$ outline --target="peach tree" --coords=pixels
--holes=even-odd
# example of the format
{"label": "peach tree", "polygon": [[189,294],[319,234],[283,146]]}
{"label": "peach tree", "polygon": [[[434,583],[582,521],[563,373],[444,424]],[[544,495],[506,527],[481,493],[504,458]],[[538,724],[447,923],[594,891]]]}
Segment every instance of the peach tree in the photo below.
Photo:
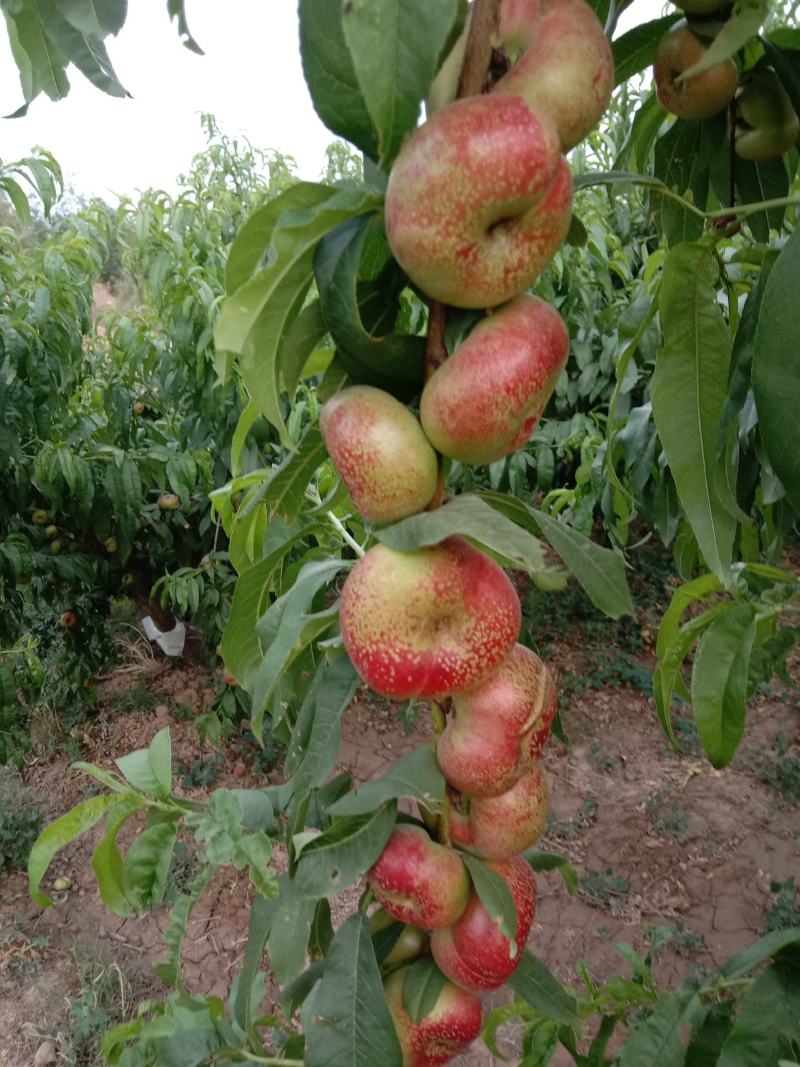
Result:
{"label": "peach tree", "polygon": [[[604,186],[609,199],[644,194],[658,233],[645,257],[640,322],[617,357],[603,465],[612,514],[629,521],[637,487],[614,466],[637,354],[651,326],[660,340],[648,393],[658,444],[642,419],[642,455],[657,468],[666,540],[676,539],[688,582],[677,591],[659,632],[656,704],[668,735],[673,693],[692,703],[708,758],[724,766],[741,740],[747,694],[784,664],[797,632],[779,621],[796,608],[797,580],[777,560],[798,492],[790,318],[800,252],[794,229],[798,86],[795,33],[758,2],[669,15],[614,37],[622,6],[571,0],[476,0],[470,12],[457,0],[300,0],[300,44],[308,88],[322,121],[364,153],[363,181],[295,184],[254,211],[238,231],[226,263],[226,295],[213,334],[220,374],[243,385],[249,398],[232,445],[233,480],[211,494],[239,576],[222,648],[227,668],[251,695],[255,736],[270,732],[286,743],[285,782],[254,790],[217,790],[205,804],[174,794],[168,731],[109,770],[78,764],[106,788],[45,829],[29,860],[32,893],[43,906],[46,868],[60,846],[104,820],[93,864],[103,902],[123,916],[161,902],[177,834],[194,833],[204,863],[173,909],[161,975],[176,991],[107,1035],[104,1054],[119,1064],[427,1065],[448,1062],[482,1033],[482,992],[508,986],[516,1001],[490,1016],[483,1033],[491,1048],[500,1022],[521,1018],[523,1063],[546,1065],[560,1044],[580,1067],[612,1063],[609,1042],[619,1022],[634,1024],[614,1063],[742,1067],[796,1057],[800,1036],[796,930],[775,934],[733,957],[706,980],[660,995],[648,959],[626,952],[634,977],[576,991],[563,988],[527,945],[536,907],[536,871],[559,871],[568,890],[576,877],[563,858],[534,849],[547,819],[547,784],[537,761],[555,720],[556,694],[546,664],[520,642],[520,606],[509,568],[555,590],[572,574],[597,606],[614,618],[633,611],[621,548],[600,546],[520,493],[454,492],[459,468],[505,462],[533,435],[568,360],[570,323],[532,289],[566,241],[582,242],[581,191]],[[246,955],[228,1001],[193,995],[181,984],[181,946],[191,912],[219,865],[247,871],[255,888]],[[429,703],[438,741],[414,749],[380,778],[356,786],[336,769],[343,714],[362,684],[393,700]],[[643,96],[618,166],[571,171],[565,154],[584,141],[591,164],[594,131],[614,88],[655,61],[657,92]],[[287,451],[278,468],[242,472],[241,452],[259,417],[269,421]],[[367,879],[357,907],[335,930],[329,900]],[[123,857],[116,835],[129,818],[147,821]],[[300,381],[317,383],[300,409],[291,403]],[[264,952],[276,983],[266,1015]],[[681,670],[697,639],[690,692]]]}

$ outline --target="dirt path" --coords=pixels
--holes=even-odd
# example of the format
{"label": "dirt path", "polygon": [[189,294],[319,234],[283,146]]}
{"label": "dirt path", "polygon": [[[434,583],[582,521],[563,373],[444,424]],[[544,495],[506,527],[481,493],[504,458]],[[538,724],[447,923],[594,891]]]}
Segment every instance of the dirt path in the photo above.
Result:
{"label": "dirt path", "polygon": [[[567,855],[583,880],[577,896],[569,897],[557,874],[539,876],[540,901],[529,945],[565,982],[575,983],[575,962],[584,960],[597,981],[626,971],[613,943],[622,940],[642,950],[654,924],[670,928],[673,937],[657,956],[658,981],[673,986],[693,968],[707,969],[764,932],[767,913],[774,902],[769,883],[784,883],[798,867],[797,812],[781,792],[763,780],[777,757],[775,745],[798,745],[798,708],[776,692],[759,698],[750,709],[746,740],[732,768],[717,773],[700,756],[696,739],[680,718],[686,750],[679,756],[668,747],[658,727],[651,700],[641,691],[621,686],[575,693],[564,717],[572,740],[569,751],[552,739],[543,758],[552,796],[550,826],[541,848]],[[117,961],[138,997],[158,990],[150,969],[162,956],[161,934],[167,923],[167,905],[152,914],[120,920],[102,908],[90,870],[91,836],[73,846],[53,864],[46,886],[58,877],[71,879],[71,889],[58,895],[57,906],[42,912],[30,902],[22,875],[12,875],[0,883],[0,1066],[23,1067],[44,1038],[63,1042],[65,1001],[76,989],[75,949],[94,961]],[[156,730],[170,724],[176,761],[188,767],[199,758],[214,767],[215,781],[188,792],[199,797],[218,786],[252,787],[265,783],[265,775],[253,775],[232,743],[220,758],[199,743],[192,721],[171,714],[180,704],[199,714],[213,697],[212,679],[204,671],[175,668],[138,684],[129,674],[117,686],[143,685],[155,696],[155,707],[122,713],[108,704],[88,731],[82,758],[109,767],[115,755],[146,745]],[[184,978],[190,991],[224,996],[242,961],[251,891],[245,879],[225,870],[216,879],[190,921]],[[431,736],[424,720],[405,734],[390,707],[373,704],[361,693],[346,714],[339,764],[361,782],[383,773],[394,759]],[[85,781],[67,771],[67,759],[37,760],[25,773],[48,818],[61,813],[85,795]],[[567,648],[557,653],[553,665],[563,680],[587,673],[580,650]],[[475,1067],[493,1062],[486,1051],[478,1048],[461,1062]],[[356,898],[351,892],[337,910],[342,916]]]}

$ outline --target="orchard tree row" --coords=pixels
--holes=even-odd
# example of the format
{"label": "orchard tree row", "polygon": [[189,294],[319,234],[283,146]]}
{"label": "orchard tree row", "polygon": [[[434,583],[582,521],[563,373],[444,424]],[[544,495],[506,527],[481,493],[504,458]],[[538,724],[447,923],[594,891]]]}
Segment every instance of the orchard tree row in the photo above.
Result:
{"label": "orchard tree row", "polygon": [[[560,1044],[579,1066],[612,1063],[607,1047],[618,1022],[635,1023],[616,1061],[623,1066],[706,1062],[731,1067],[789,1059],[800,1041],[797,930],[774,935],[731,958],[708,979],[659,995],[647,960],[630,954],[634,981],[564,989],[526,945],[536,905],[535,871],[559,871],[568,889],[576,876],[562,858],[533,850],[547,816],[547,787],[537,761],[555,719],[555,692],[545,664],[520,642],[520,604],[504,568],[526,571],[535,583],[556,589],[571,572],[597,606],[614,618],[634,611],[624,574],[629,533],[641,515],[670,543],[685,578],[662,622],[654,687],[657,709],[668,737],[673,695],[692,703],[703,746],[715,767],[730,761],[742,737],[748,694],[784,666],[798,631],[781,623],[795,608],[798,581],[779,561],[799,495],[791,318],[800,249],[796,238],[797,32],[758,3],[679,12],[615,35],[622,6],[571,0],[476,0],[470,13],[456,0],[300,1],[300,44],[307,83],[320,118],[364,154],[362,180],[292,184],[249,213],[224,260],[226,294],[213,334],[219,374],[248,397],[231,442],[231,480],[210,494],[239,577],[221,648],[226,666],[251,697],[254,734],[269,732],[286,742],[285,784],[252,791],[217,790],[204,805],[174,795],[169,734],[118,760],[116,772],[78,765],[107,788],[44,830],[30,858],[31,889],[39,903],[49,861],[72,837],[106,821],[93,863],[103,901],[120,915],[160,902],[175,840],[185,828],[201,843],[205,865],[173,908],[162,974],[176,993],[107,1036],[105,1054],[118,1063],[442,1064],[511,1017],[521,1019],[524,1064],[548,1064]],[[180,981],[180,950],[189,914],[219,865],[247,870],[256,888],[246,958],[228,1004],[187,994]],[[393,699],[428,702],[438,737],[357,789],[346,775],[333,776],[343,714],[360,684]],[[572,322],[560,283],[594,241],[591,211],[632,202],[642,211],[636,252],[597,260],[579,279],[588,289],[635,265],[640,290],[603,368],[591,324]],[[548,414],[593,388],[602,370],[613,383],[606,413],[567,494],[540,508],[518,474],[546,463]],[[627,81],[653,63],[657,91],[644,92],[621,145],[595,129],[614,91],[635,100]],[[259,419],[269,422],[286,453],[278,468],[244,469],[242,456]],[[367,878],[358,909],[334,932],[329,899]],[[273,1014],[262,1015],[264,950],[282,990]],[[518,999],[484,1020],[480,993],[506,984]],[[115,839],[122,824],[146,811],[147,825],[123,858]],[[602,514],[610,546],[589,539],[576,520]],[[317,383],[299,416],[289,400],[307,374]],[[284,875],[270,862],[277,845],[289,860]],[[548,564],[543,539],[564,564]],[[570,349],[582,365],[571,378]],[[690,680],[683,664],[695,648]]]}

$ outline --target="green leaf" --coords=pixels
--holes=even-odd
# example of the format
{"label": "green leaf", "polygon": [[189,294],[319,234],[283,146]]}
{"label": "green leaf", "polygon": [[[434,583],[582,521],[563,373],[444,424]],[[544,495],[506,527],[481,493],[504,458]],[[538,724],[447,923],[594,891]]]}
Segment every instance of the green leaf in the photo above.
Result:
{"label": "green leaf", "polygon": [[279,878],[280,894],[272,918],[268,942],[268,949],[271,966],[280,984],[284,985],[296,978],[305,967],[310,928],[316,906],[315,901],[299,894],[294,883],[285,875]]}
{"label": "green leaf", "polygon": [[579,1034],[581,1030],[581,1022],[577,1013],[577,1003],[574,996],[558,982],[546,966],[525,949],[518,967],[506,983],[514,993],[544,1017],[569,1028]]}
{"label": "green leaf", "polygon": [[414,1023],[418,1023],[432,1012],[447,979],[430,956],[413,961],[405,972],[403,980],[402,997],[403,1007]]}
{"label": "green leaf", "polygon": [[729,433],[735,425],[738,431],[738,420],[751,387],[752,367],[755,349],[755,340],[766,284],[778,255],[777,251],[771,251],[763,260],[756,283],[748,294],[742,310],[734,339],[727,395],[720,423],[717,446],[719,456],[725,452]]}
{"label": "green leaf", "polygon": [[735,4],[732,12],[725,20],[701,59],[696,63],[682,72],[678,80],[684,81],[734,55],[756,35],[769,11],[769,0],[752,0]]}
{"label": "green leaf", "polygon": [[147,749],[139,750],[114,760],[124,776],[134,787],[151,796],[169,796],[171,788],[171,744],[169,727],[165,727],[155,735]]}
{"label": "green leaf", "polygon": [[253,401],[249,401],[241,413],[234,432],[231,443],[231,455],[230,466],[232,477],[236,479],[242,472],[242,457],[248,433],[260,416],[259,408]]}
{"label": "green leaf", "polygon": [[180,825],[178,817],[157,822],[147,827],[133,842],[125,856],[124,865],[129,894],[135,901],[138,908],[143,909],[151,908],[161,903],[164,897],[175,843]]}
{"label": "green leaf", "polygon": [[415,128],[421,103],[435,75],[442,52],[459,13],[458,0],[440,0],[433,6],[426,0],[352,0],[343,6],[344,36],[349,48],[356,76],[372,122],[378,132],[380,165],[387,169],[399,151],[405,136]]}
{"label": "green leaf", "polygon": [[619,553],[599,546],[568,525],[508,494],[484,491],[479,494],[482,499],[518,524],[544,537],[561,559],[596,606],[613,619],[625,614],[635,615],[635,610],[627,584],[624,561]]}
{"label": "green leaf", "polygon": [[461,857],[470,875],[473,885],[482,905],[501,932],[511,942],[510,949],[511,959],[516,956],[517,910],[511,891],[506,881],[482,860],[463,851]]}
{"label": "green leaf", "polygon": [[[790,192],[791,181],[784,157],[780,157],[760,163],[737,159],[736,174],[737,203],[746,204],[755,204],[786,197]],[[778,205],[749,215],[744,220],[756,239],[767,245],[770,238],[770,228],[780,231],[786,210],[784,205]]]}
{"label": "green leaf", "polygon": [[[701,166],[701,125],[698,121],[682,120],[674,124],[656,143],[654,155],[654,173],[666,189],[670,189],[702,208],[707,196],[709,177],[708,166]],[[654,214],[657,225],[667,244],[673,246],[698,239],[704,230],[704,218],[684,204],[671,197],[659,195],[654,205]]]}
{"label": "green leaf", "polygon": [[579,878],[574,868],[565,857],[551,853],[536,851],[530,851],[523,854],[523,858],[527,861],[535,872],[557,871],[561,876],[565,887],[571,896],[576,893],[579,885]]}
{"label": "green leaf", "polygon": [[753,944],[739,951],[729,958],[719,969],[719,974],[726,979],[734,979],[747,974],[766,959],[774,957],[784,949],[796,945],[800,945],[800,927],[772,932]]}
{"label": "green leaf", "polygon": [[[381,319],[386,336],[373,336],[365,329],[359,304],[363,301],[364,292],[358,289],[358,275],[364,241],[372,220],[369,215],[361,215],[342,224],[321,240],[314,257],[314,271],[323,315],[342,361],[352,380],[384,389],[404,401],[412,399],[421,389],[423,381],[425,341],[423,337],[392,333],[397,310],[397,291],[381,284],[381,279],[366,284],[367,299],[381,298]],[[393,263],[389,272],[399,273]]]}
{"label": "green leaf", "polygon": [[105,814],[109,807],[118,803],[118,796],[104,794],[91,797],[75,807],[45,828],[34,843],[28,861],[29,890],[32,898],[41,908],[53,904],[52,899],[39,890],[42,879],[56,853],[95,825]]}
{"label": "green leaf", "polygon": [[312,957],[323,957],[327,955],[334,936],[331,917],[331,908],[326,898],[317,901],[309,937],[309,953]]}
{"label": "green leaf", "polygon": [[330,628],[338,613],[338,603],[317,612],[309,611],[317,593],[348,565],[347,561],[334,559],[310,563],[303,567],[292,587],[269,607],[258,623],[258,633],[265,646],[264,658],[254,678],[252,690],[253,710],[251,728],[261,744],[263,723],[266,706],[282,675],[304,648]]}
{"label": "green leaf", "polygon": [[394,827],[396,816],[396,805],[392,801],[368,815],[336,819],[329,828],[304,847],[298,862],[295,878],[298,891],[304,896],[315,899],[343,891],[356,882],[375,862],[382,851]]}
{"label": "green leaf", "polygon": [[629,80],[632,76],[651,66],[654,60],[657,47],[664,34],[681,16],[677,13],[638,25],[613,41],[612,47],[615,69],[615,84],[618,85]]}
{"label": "green leaf", "polygon": [[730,1031],[734,1016],[734,1006],[732,1002],[712,1004],[704,1021],[693,1035],[686,1052],[685,1067],[717,1067],[722,1047]]}
{"label": "green leaf", "polygon": [[387,800],[409,797],[420,801],[428,808],[443,800],[445,792],[445,782],[438,765],[434,751],[428,746],[421,746],[397,760],[386,774],[361,786],[334,803],[328,809],[328,815],[356,815],[368,813]]}
{"label": "green leaf", "polygon": [[127,0],[59,0],[59,8],[62,14],[76,29],[101,38],[109,34],[116,35],[124,24],[127,12]]}
{"label": "green leaf", "polygon": [[770,273],[764,292],[755,338],[752,373],[754,393],[761,439],[775,473],[780,477],[795,510],[800,509],[800,421],[797,417],[800,403],[800,367],[796,351],[796,327],[793,311],[800,268],[800,231],[795,230],[784,245]]}
{"label": "green leaf", "polygon": [[178,32],[184,46],[188,50],[198,55],[204,55],[203,51],[191,35],[185,13],[185,7],[184,0],[167,0],[167,9],[171,21],[176,19]]}
{"label": "green leaf", "polygon": [[336,934],[326,961],[322,979],[303,1006],[302,1019],[306,1040],[304,1060],[307,1067],[402,1067],[402,1053],[385,998],[371,940],[369,924],[365,915],[360,912],[349,917]]}
{"label": "green leaf", "polygon": [[[24,97],[27,105],[43,90],[52,100],[59,100],[66,96],[69,90],[69,82],[65,70],[68,60],[61,49],[53,42],[46,32],[35,6],[31,4],[26,6],[16,5],[13,14],[8,5],[4,5],[4,13],[9,30],[9,37],[14,57],[19,69]],[[17,113],[24,114],[25,107]]]}
{"label": "green leaf", "polygon": [[232,605],[221,643],[222,655],[228,670],[232,672],[244,688],[249,689],[262,656],[262,651],[255,626],[269,604],[269,596],[275,578],[287,553],[298,543],[314,531],[314,526],[293,530],[287,527],[285,537],[279,545],[263,559],[242,574],[237,582]]}
{"label": "green leaf", "polygon": [[348,140],[375,161],[378,157],[378,138],[360,88],[351,56],[344,36],[341,0],[300,0],[300,47],[303,70],[315,110],[322,121],[333,133]]}
{"label": "green leaf", "polygon": [[717,491],[718,463],[715,443],[726,396],[731,350],[729,331],[716,298],[718,272],[712,249],[699,245],[686,245],[672,250],[665,263],[659,303],[664,343],[657,356],[651,391],[655,422],[683,507],[709,569],[724,583],[727,579],[732,556],[736,522],[723,504]]}
{"label": "green leaf", "polygon": [[[250,397],[259,407],[262,414],[278,431],[284,447],[292,447],[281,412],[279,390],[280,369],[279,354],[284,334],[299,312],[312,279],[312,263],[314,248],[325,233],[352,216],[380,209],[381,198],[364,190],[354,189],[335,190],[325,186],[300,183],[279,197],[288,207],[272,226],[268,247],[262,247],[261,255],[270,252],[266,264],[249,280],[240,285],[223,303],[215,331],[217,351],[238,355],[241,376]],[[297,210],[298,190],[303,190],[308,206]],[[248,235],[247,252],[251,254],[252,241]]]}
{"label": "green leaf", "polygon": [[[360,681],[352,663],[345,655],[330,662],[323,660],[301,706],[287,754],[287,771],[297,767],[295,778],[295,795],[301,799],[313,788],[321,786],[335,767],[341,741],[341,718],[352,700]],[[378,805],[371,805],[370,812]]]}
{"label": "green leaf", "polygon": [[143,806],[140,798],[128,796],[120,799],[107,813],[106,831],[94,851],[92,857],[92,866],[98,885],[99,892],[104,905],[115,914],[124,917],[134,914],[135,908],[130,896],[125,867],[116,840],[117,835],[123,824],[137,811]]}
{"label": "green leaf", "polygon": [[795,967],[774,965],[759,976],[745,994],[741,1002],[739,1012],[729,1035],[724,1043],[717,1067],[765,1067],[776,1062],[791,1051],[790,1042],[800,1042],[800,985]]}
{"label": "green leaf", "polygon": [[694,663],[692,677],[692,701],[695,719],[703,746],[713,766],[719,768],[728,764],[735,753],[744,731],[746,694],[749,664],[756,628],[755,608],[748,604],[733,605],[710,625],[700,641]]}
{"label": "green leaf", "polygon": [[251,1022],[251,993],[259,970],[274,914],[277,907],[277,901],[255,896],[251,906],[247,942],[243,964],[237,983],[233,1009],[233,1016],[239,1026],[246,1032],[250,1032]]}
{"label": "green leaf", "polygon": [[683,1067],[686,1053],[683,1036],[687,1028],[696,1026],[702,1022],[706,1011],[696,991],[691,988],[682,988],[676,992],[661,994],[653,1012],[646,1020],[638,1025],[625,1043],[618,1062],[620,1067],[641,1067],[644,1063],[650,1067]]}
{"label": "green leaf", "polygon": [[320,341],[327,335],[327,324],[323,315],[320,300],[316,299],[303,308],[287,332],[281,345],[280,364],[287,393],[292,397],[296,390],[304,368],[310,356]]}
{"label": "green leaf", "polygon": [[309,427],[294,452],[289,454],[270,480],[264,491],[264,501],[268,506],[271,517],[278,515],[288,522],[292,522],[299,514],[306,502],[305,490],[316,472],[325,461],[327,454],[318,426],[314,425]]}
{"label": "green leaf", "polygon": [[95,87],[114,97],[126,97],[130,95],[118,80],[105,47],[100,36],[77,28],[63,16],[59,5],[53,0],[36,0],[35,7],[45,31],[50,38]]}
{"label": "green leaf", "polygon": [[442,507],[434,511],[417,514],[376,532],[375,537],[389,547],[401,551],[412,551],[418,548],[437,544],[449,536],[461,534],[499,556],[509,565],[533,573],[545,570],[546,566],[541,546],[536,539],[523,531],[518,525],[490,506],[477,495],[459,495]]}

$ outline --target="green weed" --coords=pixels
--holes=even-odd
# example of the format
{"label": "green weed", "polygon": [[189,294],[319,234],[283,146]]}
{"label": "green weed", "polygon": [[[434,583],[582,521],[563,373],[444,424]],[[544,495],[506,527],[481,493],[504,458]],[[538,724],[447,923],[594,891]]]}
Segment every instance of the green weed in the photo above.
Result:
{"label": "green weed", "polygon": [[610,867],[603,871],[589,871],[581,880],[579,894],[584,901],[594,907],[616,910],[624,906],[630,887],[629,880],[623,876],[615,873]]}
{"label": "green weed", "polygon": [[4,868],[22,869],[26,867],[30,850],[40,830],[42,819],[33,795],[25,786],[17,771],[9,767],[0,767],[0,875]]}
{"label": "green weed", "polygon": [[767,932],[787,929],[800,926],[800,900],[794,876],[782,883],[771,882],[770,889],[775,901],[766,912],[764,924]]}

